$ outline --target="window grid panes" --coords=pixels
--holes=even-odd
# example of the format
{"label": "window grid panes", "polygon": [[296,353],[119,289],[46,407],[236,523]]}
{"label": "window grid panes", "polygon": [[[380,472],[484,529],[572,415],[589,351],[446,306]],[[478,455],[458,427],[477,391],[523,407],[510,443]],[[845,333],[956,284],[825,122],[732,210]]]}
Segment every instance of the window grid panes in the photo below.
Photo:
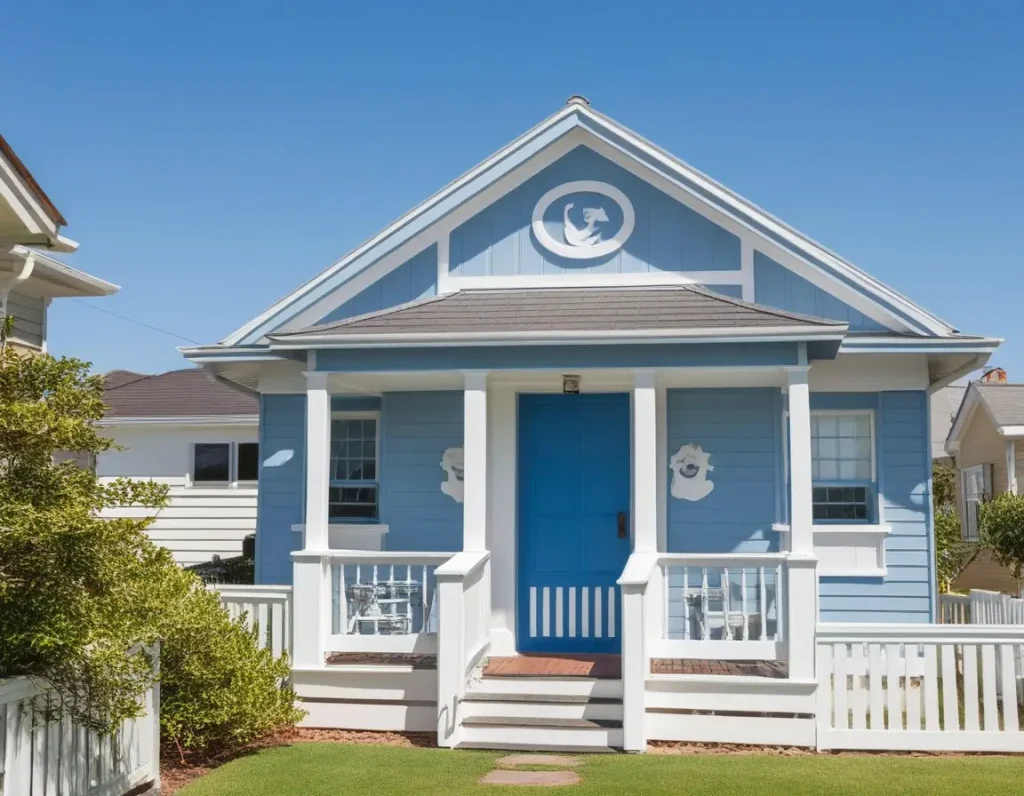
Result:
{"label": "window grid panes", "polygon": [[842,486],[833,487],[813,487],[813,519],[817,521],[842,521],[865,522],[869,519],[868,512],[868,497],[869,491],[868,487]]}
{"label": "window grid panes", "polygon": [[854,481],[873,482],[872,460],[871,417],[864,413],[854,414],[816,414],[811,416],[812,440],[812,480],[817,481]]}
{"label": "window grid panes", "polygon": [[377,422],[375,418],[346,418],[332,420],[331,455],[331,484],[329,492],[329,514],[331,519],[377,519],[378,513]]}

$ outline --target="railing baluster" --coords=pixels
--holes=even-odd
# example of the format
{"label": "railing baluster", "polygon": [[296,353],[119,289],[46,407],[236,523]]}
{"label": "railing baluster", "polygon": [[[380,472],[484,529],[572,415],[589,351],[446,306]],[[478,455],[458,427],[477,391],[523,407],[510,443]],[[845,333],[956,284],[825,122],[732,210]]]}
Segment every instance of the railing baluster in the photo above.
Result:
{"label": "railing baluster", "polygon": [[708,567],[701,567],[702,574],[701,579],[701,617],[700,619],[702,627],[701,632],[702,640],[709,640],[710,636],[710,631],[708,619],[709,602],[708,571]]}
{"label": "railing baluster", "polygon": [[344,563],[336,565],[339,571],[339,631],[343,634],[350,633],[348,611],[348,604],[346,591],[345,570]]}
{"label": "railing baluster", "polygon": [[750,615],[748,603],[747,586],[747,575],[748,569],[741,567],[740,572],[740,587],[741,609],[743,623],[742,630],[742,639],[745,641],[749,640],[749,619]]}
{"label": "railing baluster", "polygon": [[430,609],[430,603],[428,593],[428,566],[423,564],[422,569],[421,608],[421,632],[426,632],[429,626],[428,622]]}
{"label": "railing baluster", "polygon": [[723,637],[727,640],[733,640],[731,617],[731,586],[729,572],[729,568],[723,568],[720,582],[722,593],[722,605],[724,617],[724,624]]}
{"label": "railing baluster", "polygon": [[764,567],[759,567],[757,570],[759,593],[759,610],[761,617],[761,624],[758,641],[767,639],[767,628],[769,608],[767,598],[766,571]]}
{"label": "railing baluster", "polygon": [[[685,641],[691,639],[691,610],[688,577],[689,567],[682,566],[683,588],[683,603],[682,601],[684,624],[684,630],[683,637]],[[670,569],[666,567],[666,573]]]}

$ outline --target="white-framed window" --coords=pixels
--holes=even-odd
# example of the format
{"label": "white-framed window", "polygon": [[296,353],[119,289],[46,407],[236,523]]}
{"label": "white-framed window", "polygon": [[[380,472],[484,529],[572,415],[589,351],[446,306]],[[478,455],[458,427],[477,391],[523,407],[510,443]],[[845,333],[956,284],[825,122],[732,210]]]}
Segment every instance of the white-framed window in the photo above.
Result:
{"label": "white-framed window", "polygon": [[333,522],[375,522],[379,517],[379,414],[375,412],[332,412],[330,456],[329,520]]}
{"label": "white-framed window", "polygon": [[962,537],[966,540],[971,541],[979,539],[979,513],[980,505],[991,498],[992,488],[992,464],[980,464],[960,470],[961,497],[963,506],[961,527]]}
{"label": "white-framed window", "polygon": [[193,443],[190,480],[193,485],[227,485],[241,483],[254,483],[258,482],[259,464],[259,446],[257,442],[209,442],[207,443]]}
{"label": "white-framed window", "polygon": [[876,501],[877,466],[875,445],[874,410],[813,410],[811,414],[812,489],[813,521],[817,523],[873,523],[878,521]]}

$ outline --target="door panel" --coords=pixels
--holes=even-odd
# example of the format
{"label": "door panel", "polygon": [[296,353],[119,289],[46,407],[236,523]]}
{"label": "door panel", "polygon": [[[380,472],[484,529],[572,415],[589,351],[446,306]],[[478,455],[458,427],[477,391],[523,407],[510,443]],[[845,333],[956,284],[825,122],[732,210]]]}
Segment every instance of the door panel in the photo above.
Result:
{"label": "door panel", "polygon": [[616,652],[619,648],[619,597],[616,582],[631,551],[628,529],[624,539],[618,536],[618,514],[630,511],[630,410],[628,394],[588,395],[521,395],[519,407],[519,518],[518,563],[519,599],[518,644],[520,651],[575,652]]}

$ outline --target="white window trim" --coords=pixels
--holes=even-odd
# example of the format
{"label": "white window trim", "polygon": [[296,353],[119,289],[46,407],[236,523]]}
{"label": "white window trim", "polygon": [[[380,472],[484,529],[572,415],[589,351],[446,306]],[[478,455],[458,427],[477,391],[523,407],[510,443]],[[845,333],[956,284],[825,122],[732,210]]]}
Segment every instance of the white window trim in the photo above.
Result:
{"label": "white window trim", "polygon": [[[331,412],[331,420],[362,420],[371,419],[375,421],[375,469],[377,486],[377,502],[378,516],[380,512],[380,502],[382,490],[381,453],[380,439],[381,429],[380,410],[341,410]],[[386,525],[379,524],[379,515],[377,523],[353,523],[351,519],[338,519],[329,523],[333,527],[356,525],[360,527],[371,527],[375,526],[387,529]],[[329,475],[329,481],[333,481],[332,475],[333,471]],[[333,440],[333,435],[328,446],[330,454],[330,444]]]}
{"label": "white window trim", "polygon": [[[863,415],[868,415],[870,423],[871,461],[872,483],[878,484],[878,472],[875,409],[838,410],[830,409],[828,410],[811,410],[810,414],[812,418],[816,416]],[[789,482],[789,459],[787,426],[789,414],[788,410],[783,410],[782,431],[784,479],[785,484]]]}
{"label": "white window trim", "polygon": [[[189,453],[188,470],[186,474],[186,487],[199,489],[208,488],[236,488],[255,487],[258,483],[258,479],[252,480],[238,480],[238,446],[244,444],[252,444],[259,445],[258,440],[233,440],[231,441],[212,441],[190,442],[189,447]],[[229,449],[229,481],[206,481],[198,482],[195,478],[195,454],[197,445],[227,445]]]}
{"label": "white window trim", "polygon": [[966,541],[977,541],[980,537],[980,528],[976,528],[973,536],[968,534],[968,519],[969,515],[968,508],[968,486],[969,480],[974,475],[980,476],[982,487],[981,499],[974,502],[982,502],[991,490],[991,481],[990,470],[986,469],[992,466],[986,462],[966,467],[960,469],[960,496],[962,508],[961,515],[961,529],[962,539]]}

